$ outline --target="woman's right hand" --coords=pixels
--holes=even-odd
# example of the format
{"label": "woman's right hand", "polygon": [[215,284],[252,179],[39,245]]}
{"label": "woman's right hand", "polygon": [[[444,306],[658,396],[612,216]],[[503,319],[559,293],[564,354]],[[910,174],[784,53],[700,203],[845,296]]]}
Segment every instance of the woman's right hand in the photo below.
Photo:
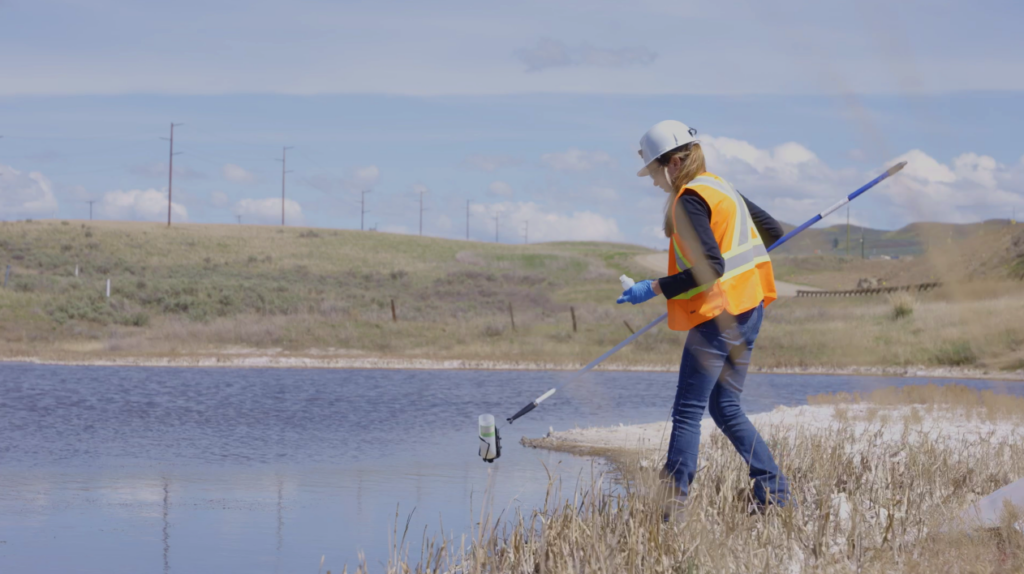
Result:
{"label": "woman's right hand", "polygon": [[655,282],[648,280],[644,280],[625,290],[617,300],[618,305],[628,302],[634,305],[642,303],[649,300],[657,295],[655,292]]}

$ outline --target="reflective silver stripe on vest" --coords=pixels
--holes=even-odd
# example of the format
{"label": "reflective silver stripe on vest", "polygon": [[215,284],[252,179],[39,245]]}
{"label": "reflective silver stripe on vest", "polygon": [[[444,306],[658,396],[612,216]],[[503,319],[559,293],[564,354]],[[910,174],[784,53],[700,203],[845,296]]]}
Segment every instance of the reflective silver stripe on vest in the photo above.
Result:
{"label": "reflective silver stripe on vest", "polygon": [[725,258],[724,275],[753,262],[757,259],[769,255],[763,243],[758,242],[752,244],[749,248],[738,250],[734,250]]}
{"label": "reflective silver stripe on vest", "polygon": [[685,270],[691,268],[689,264],[681,254],[678,245],[677,247],[674,237],[671,241],[672,245],[671,245],[674,257],[675,257],[676,265],[678,272],[681,272]]}

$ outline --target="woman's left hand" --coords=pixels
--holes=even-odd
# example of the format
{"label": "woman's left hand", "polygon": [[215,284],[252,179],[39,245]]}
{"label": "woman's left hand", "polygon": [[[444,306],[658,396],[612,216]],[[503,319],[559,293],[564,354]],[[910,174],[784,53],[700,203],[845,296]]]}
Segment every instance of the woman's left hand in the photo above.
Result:
{"label": "woman's left hand", "polygon": [[650,280],[644,280],[623,291],[622,295],[617,299],[617,303],[620,304],[628,302],[634,305],[645,302],[656,296],[654,282]]}

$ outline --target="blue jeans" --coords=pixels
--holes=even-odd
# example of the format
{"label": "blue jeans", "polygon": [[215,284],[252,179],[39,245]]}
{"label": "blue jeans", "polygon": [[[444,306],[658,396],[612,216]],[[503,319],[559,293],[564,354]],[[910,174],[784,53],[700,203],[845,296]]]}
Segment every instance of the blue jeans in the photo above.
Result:
{"label": "blue jeans", "polygon": [[750,478],[754,480],[754,496],[763,504],[769,502],[783,506],[788,501],[788,485],[767,446],[742,409],[740,399],[755,340],[759,332],[764,312],[763,305],[734,317],[725,313],[690,330],[684,347],[676,396],[672,416],[673,424],[665,470],[673,479],[681,494],[685,496],[697,470],[701,421],[705,408],[748,465]]}

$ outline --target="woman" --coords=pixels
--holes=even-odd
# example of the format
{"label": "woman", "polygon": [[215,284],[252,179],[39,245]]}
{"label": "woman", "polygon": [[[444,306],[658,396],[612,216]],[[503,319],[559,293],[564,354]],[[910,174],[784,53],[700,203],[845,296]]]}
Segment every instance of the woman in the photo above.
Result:
{"label": "woman", "polygon": [[677,502],[684,502],[697,469],[700,424],[705,408],[748,465],[759,509],[769,504],[784,505],[788,499],[788,485],[761,436],[744,413],[739,401],[755,340],[762,323],[764,306],[777,299],[771,263],[765,248],[784,235],[781,226],[772,217],[735,191],[724,179],[706,171],[704,155],[693,130],[680,122],[671,120],[658,123],[642,137],[640,154],[645,164],[637,176],[651,176],[655,185],[669,193],[664,220],[665,235],[670,239],[668,275],[656,281],[645,280],[624,291],[618,302],[640,303],[664,294],[668,305],[668,328],[689,333],[683,350],[678,386],[672,415],[673,425],[663,479],[673,479]]}

